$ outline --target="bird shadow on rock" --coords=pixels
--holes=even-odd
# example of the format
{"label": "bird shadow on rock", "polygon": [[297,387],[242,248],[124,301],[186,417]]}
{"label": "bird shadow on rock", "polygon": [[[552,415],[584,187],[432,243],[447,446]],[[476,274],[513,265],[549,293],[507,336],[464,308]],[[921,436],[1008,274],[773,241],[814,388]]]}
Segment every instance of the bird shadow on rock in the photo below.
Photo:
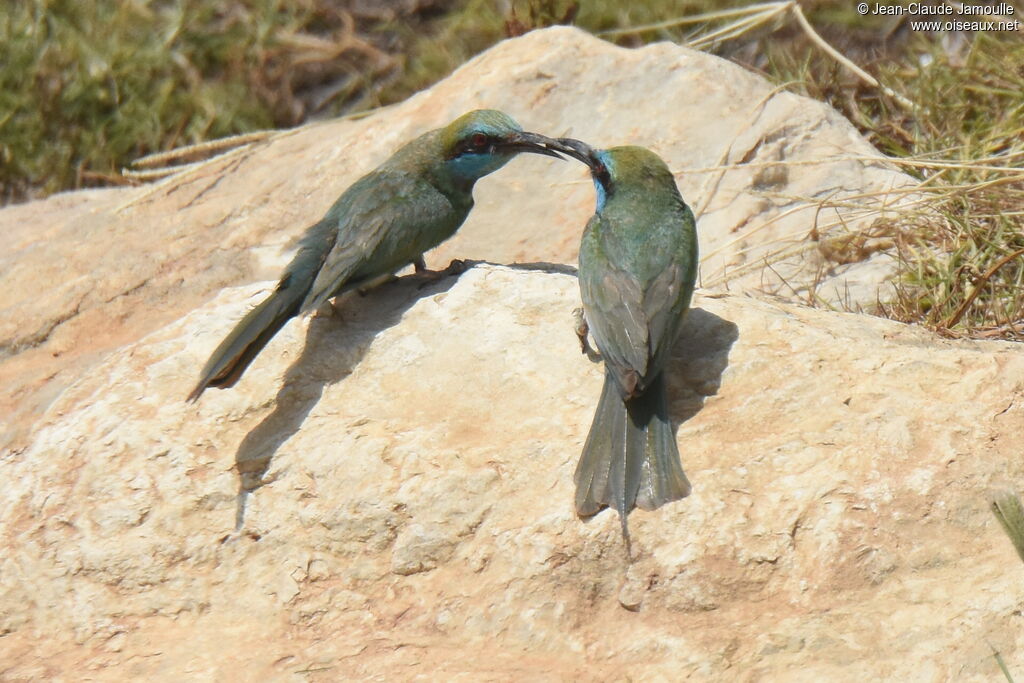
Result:
{"label": "bird shadow on rock", "polygon": [[475,259],[468,259],[459,261],[462,265],[462,273],[474,267],[483,265],[506,268],[513,270],[539,272],[557,274],[570,275],[574,277],[578,276],[578,270],[575,266],[564,264],[548,262],[537,262],[511,263],[507,264]]}
{"label": "bird shadow on rock", "polygon": [[679,425],[695,416],[703,407],[705,399],[718,393],[732,346],[739,339],[739,329],[736,324],[700,308],[694,308],[688,312],[683,327],[672,351],[672,355],[666,371],[671,416],[677,431]]}
{"label": "bird shadow on rock", "polygon": [[243,529],[249,495],[264,485],[273,482],[265,477],[272,461],[282,444],[298,432],[305,419],[320,399],[326,386],[336,383],[351,373],[369,349],[374,338],[383,331],[397,324],[405,313],[422,298],[445,292],[457,282],[460,269],[405,275],[364,293],[350,292],[341,297],[331,306],[332,314],[318,313],[311,318],[301,356],[288,368],[275,399],[274,409],[244,437],[235,454],[239,486],[236,502],[235,531]]}

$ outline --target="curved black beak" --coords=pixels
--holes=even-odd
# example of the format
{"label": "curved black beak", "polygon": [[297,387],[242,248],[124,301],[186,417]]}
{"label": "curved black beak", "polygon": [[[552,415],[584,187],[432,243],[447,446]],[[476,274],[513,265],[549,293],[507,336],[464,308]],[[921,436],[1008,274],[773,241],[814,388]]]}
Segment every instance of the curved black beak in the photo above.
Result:
{"label": "curved black beak", "polygon": [[589,145],[579,140],[568,138],[559,138],[550,142],[551,148],[574,158],[580,161],[586,165],[593,171],[597,168],[600,163],[596,156],[596,150]]}
{"label": "curved black beak", "polygon": [[511,134],[494,145],[497,149],[518,152],[529,152],[551,156],[558,159],[564,158],[555,150],[558,146],[557,141],[542,135],[523,131]]}

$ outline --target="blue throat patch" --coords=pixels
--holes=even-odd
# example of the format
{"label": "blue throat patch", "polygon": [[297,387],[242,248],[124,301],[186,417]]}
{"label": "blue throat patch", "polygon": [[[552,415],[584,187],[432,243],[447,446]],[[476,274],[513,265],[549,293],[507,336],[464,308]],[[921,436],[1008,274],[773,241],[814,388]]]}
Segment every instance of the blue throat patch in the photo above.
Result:
{"label": "blue throat patch", "polygon": [[447,161],[446,164],[453,174],[465,180],[476,180],[497,170],[503,166],[511,159],[512,155],[501,153],[493,154],[465,154]]}
{"label": "blue throat patch", "polygon": [[607,197],[606,192],[600,181],[594,177],[593,181],[596,191],[596,205],[595,212],[600,212],[606,203]]}
{"label": "blue throat patch", "polygon": [[[605,188],[597,178],[593,176],[593,181],[596,191],[596,207],[595,212],[600,212],[605,205],[607,198],[607,194]],[[611,158],[605,150],[597,151],[595,155],[607,169],[610,178],[612,174],[612,162]]]}

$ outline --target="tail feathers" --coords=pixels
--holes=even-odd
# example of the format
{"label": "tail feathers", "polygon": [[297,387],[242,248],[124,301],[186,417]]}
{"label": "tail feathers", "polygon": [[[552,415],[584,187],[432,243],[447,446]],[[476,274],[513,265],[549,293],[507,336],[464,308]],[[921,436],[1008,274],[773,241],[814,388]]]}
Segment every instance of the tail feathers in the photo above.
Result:
{"label": "tail feathers", "polygon": [[214,351],[201,373],[199,381],[187,400],[194,403],[207,387],[229,388],[235,384],[252,361],[287,321],[298,313],[305,291],[295,291],[300,288],[290,287],[284,280],[272,294],[244,317]]}
{"label": "tail feathers", "polygon": [[668,416],[664,378],[660,375],[650,383],[643,394],[624,402],[612,377],[607,375],[589,435],[575,473],[576,491],[575,506],[580,516],[591,516],[605,507],[613,507],[619,512],[624,538],[629,542],[627,516],[635,506],[649,511],[688,495],[692,489],[681,467],[679,452]]}
{"label": "tail feathers", "polygon": [[196,401],[207,387],[227,388],[235,384],[252,361],[288,320],[299,314],[302,302],[310,291],[335,243],[339,219],[335,205],[325,217],[308,229],[299,242],[299,247],[274,292],[243,318],[214,352],[202,371],[198,383],[187,399],[191,402]]}

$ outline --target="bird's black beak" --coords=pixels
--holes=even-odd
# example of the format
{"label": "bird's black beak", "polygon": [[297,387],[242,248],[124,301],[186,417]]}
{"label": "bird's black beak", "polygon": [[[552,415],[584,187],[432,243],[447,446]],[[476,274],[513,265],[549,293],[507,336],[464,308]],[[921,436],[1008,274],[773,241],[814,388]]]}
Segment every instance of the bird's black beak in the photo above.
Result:
{"label": "bird's black beak", "polygon": [[528,132],[513,133],[496,144],[495,148],[502,151],[521,152],[529,152],[551,156],[558,159],[564,158],[556,151],[559,142],[545,136]]}
{"label": "bird's black beak", "polygon": [[560,138],[548,141],[550,148],[579,160],[586,165],[594,172],[600,164],[595,154],[596,150],[582,141],[570,138]]}

